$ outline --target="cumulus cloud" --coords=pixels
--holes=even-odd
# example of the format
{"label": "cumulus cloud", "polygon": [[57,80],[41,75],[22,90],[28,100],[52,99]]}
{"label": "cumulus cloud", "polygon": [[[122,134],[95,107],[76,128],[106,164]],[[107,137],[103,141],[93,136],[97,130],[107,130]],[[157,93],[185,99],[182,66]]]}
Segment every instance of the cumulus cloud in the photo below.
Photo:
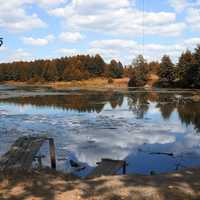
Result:
{"label": "cumulus cloud", "polygon": [[83,39],[85,37],[78,32],[63,32],[59,35],[59,39],[64,42],[69,43],[75,43]]}
{"label": "cumulus cloud", "polygon": [[20,49],[16,49],[13,53],[12,51],[12,54],[9,56],[8,61],[15,61],[30,60],[31,58],[31,53],[23,49],[19,48]]}
{"label": "cumulus cloud", "polygon": [[[47,8],[51,7],[52,6],[56,6],[63,3],[67,2],[67,0],[36,0],[36,4],[37,3],[41,6]],[[32,2],[34,2],[33,0]]]}
{"label": "cumulus cloud", "polygon": [[90,47],[91,47],[90,51],[95,51],[96,53],[100,53],[105,57],[110,58],[114,57],[112,58],[118,57],[118,58],[126,63],[130,63],[132,59],[136,57],[139,54],[145,53],[145,57],[149,60],[156,60],[160,59],[163,55],[164,54],[170,55],[173,59],[176,59],[181,53],[181,52],[185,50],[185,45],[183,44],[175,44],[171,45],[151,43],[145,44],[144,46],[137,42],[132,40],[122,40],[116,39],[114,40],[100,40],[91,42]]}
{"label": "cumulus cloud", "polygon": [[181,53],[187,49],[193,50],[199,42],[200,45],[200,38],[196,37],[197,38],[190,38],[183,40],[179,43],[170,44],[148,43],[146,43],[143,47],[143,45],[133,40],[117,39],[97,40],[90,42],[89,47],[87,50],[81,51],[77,49],[62,48],[57,50],[57,53],[67,56],[79,54],[88,54],[92,55],[99,54],[108,62],[112,59],[120,60],[121,61],[125,64],[130,64],[133,59],[140,54],[144,53],[145,58],[149,61],[156,60],[160,60],[161,58],[164,54],[168,55],[176,62]]}
{"label": "cumulus cloud", "polygon": [[0,48],[0,52],[3,52],[7,50],[7,47],[3,46],[1,47]]}
{"label": "cumulus cloud", "polygon": [[200,9],[196,8],[189,8],[187,12],[186,20],[189,26],[191,26],[193,30],[199,31],[200,29]]}
{"label": "cumulus cloud", "polygon": [[188,1],[190,0],[169,0],[169,2],[170,6],[174,8],[176,12],[180,12],[184,11],[186,14],[185,21],[189,27],[190,27],[194,30],[192,31],[199,31],[200,29],[200,7],[199,9],[200,4],[200,0]]}
{"label": "cumulus cloud", "polygon": [[46,26],[46,23],[42,21],[36,13],[30,14],[27,13],[24,6],[32,2],[30,1],[32,0],[10,0],[8,1],[0,1],[1,2],[0,11],[0,27],[5,29],[11,31],[17,32],[30,30],[36,28],[41,28]]}
{"label": "cumulus cloud", "polygon": [[44,46],[49,44],[49,41],[50,43],[53,39],[54,41],[54,37],[53,35],[49,35],[44,38],[39,38],[27,37],[23,37],[22,39],[24,43],[24,44],[36,46]]}
{"label": "cumulus cloud", "polygon": [[[0,0],[1,4],[0,11],[0,28],[4,31],[20,32],[27,31],[37,28],[43,28],[47,27],[47,23],[51,23],[51,21],[44,22],[38,11],[38,7],[52,16],[48,19],[60,20],[61,30],[60,27],[53,34],[57,36],[58,40],[58,45],[65,43],[72,43],[70,47],[58,46],[56,52],[58,55],[93,54],[100,53],[108,61],[113,58],[128,63],[137,55],[143,53],[143,46],[139,41],[139,37],[143,36],[148,38],[144,48],[145,57],[150,60],[154,59],[159,60],[164,53],[170,55],[174,60],[187,48],[194,48],[199,41],[197,34],[200,29],[200,0],[168,0],[170,6],[174,8],[174,11],[166,11],[169,9],[160,9],[160,11],[147,10],[143,13],[135,4],[136,0],[58,0],[12,0],[6,1]],[[24,44],[36,46],[44,46],[49,44],[55,36],[49,35],[45,37],[37,36],[32,32],[30,37],[26,37],[20,36]],[[80,45],[82,50],[74,48],[73,43],[81,42],[85,38],[87,38],[86,43],[87,49]],[[187,31],[186,26],[193,34],[195,38],[189,38],[185,40],[181,36]],[[170,44],[171,37],[177,37],[177,43]],[[184,17],[180,17],[181,12],[184,12]],[[168,41],[163,40],[164,36]],[[1,51],[6,50],[1,47]],[[47,28],[51,29],[51,25]]]}
{"label": "cumulus cloud", "polygon": [[188,4],[187,0],[169,0],[169,2],[170,6],[174,8],[177,12],[181,12],[182,11],[188,6]]}
{"label": "cumulus cloud", "polygon": [[198,43],[200,46],[200,37],[196,37],[194,38],[190,38],[185,40],[185,44],[190,47],[192,46],[193,47],[197,45]]}
{"label": "cumulus cloud", "polygon": [[[156,35],[175,36],[180,35],[185,28],[185,24],[176,22],[176,14],[169,12],[145,12],[144,14],[139,10],[134,7],[131,1],[125,0],[113,1],[115,0],[100,1],[96,0],[88,1],[77,0],[79,1],[73,0],[64,7],[60,7],[49,11],[50,14],[55,16],[62,17],[65,23],[71,28],[77,30],[87,30],[108,33],[118,35],[124,35],[134,36],[141,35],[144,29],[145,34],[152,35]],[[143,15],[144,17],[144,23],[143,20]]]}
{"label": "cumulus cloud", "polygon": [[55,52],[64,56],[71,56],[76,55],[80,52],[76,49],[62,48],[59,49]]}

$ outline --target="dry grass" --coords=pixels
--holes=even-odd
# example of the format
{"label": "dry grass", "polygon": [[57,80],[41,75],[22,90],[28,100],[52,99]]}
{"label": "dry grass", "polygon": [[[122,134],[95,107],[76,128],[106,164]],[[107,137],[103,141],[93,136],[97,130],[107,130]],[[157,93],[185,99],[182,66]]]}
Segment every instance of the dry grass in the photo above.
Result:
{"label": "dry grass", "polygon": [[6,174],[0,174],[0,199],[3,200],[72,200],[120,200],[122,199],[127,200],[145,200],[143,199],[152,200],[179,200],[200,199],[200,169],[191,169],[180,172],[162,175],[150,176],[142,176],[138,175],[126,176],[117,176],[107,177],[103,176],[98,178],[92,179],[82,180],[56,172],[48,171],[32,172],[26,173],[18,172]]}
{"label": "dry grass", "polygon": [[147,84],[148,86],[153,87],[159,79],[159,76],[155,74],[150,74],[148,77]]}
{"label": "dry grass", "polygon": [[113,79],[113,83],[108,84],[108,79],[104,78],[95,78],[93,79],[77,81],[59,82],[51,82],[39,83],[41,82],[33,83],[21,82],[11,81],[5,82],[10,85],[21,86],[45,86],[57,89],[61,89],[76,88],[115,88],[127,88],[128,86],[128,84],[129,78]]}

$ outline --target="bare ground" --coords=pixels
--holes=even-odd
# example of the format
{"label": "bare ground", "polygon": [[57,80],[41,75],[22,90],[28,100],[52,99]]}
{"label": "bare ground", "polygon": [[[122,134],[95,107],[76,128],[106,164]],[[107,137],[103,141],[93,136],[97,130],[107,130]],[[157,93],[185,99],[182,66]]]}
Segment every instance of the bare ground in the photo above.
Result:
{"label": "bare ground", "polygon": [[196,200],[200,199],[200,169],[188,169],[180,172],[162,175],[148,176],[135,175],[123,176],[101,177],[93,179],[87,179],[83,180],[70,176],[65,175],[61,173],[49,171],[50,170],[42,171],[26,172],[4,173],[6,172],[0,174],[0,199],[3,200],[81,200],[85,199],[92,200],[142,200],[146,199],[151,200],[183,200],[192,199]]}

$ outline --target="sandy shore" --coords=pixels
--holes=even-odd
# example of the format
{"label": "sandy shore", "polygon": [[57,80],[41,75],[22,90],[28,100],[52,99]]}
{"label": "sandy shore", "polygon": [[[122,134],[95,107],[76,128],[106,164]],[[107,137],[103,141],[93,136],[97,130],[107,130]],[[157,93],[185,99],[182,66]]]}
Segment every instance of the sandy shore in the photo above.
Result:
{"label": "sandy shore", "polygon": [[72,200],[119,200],[123,199],[130,200],[139,200],[143,199],[152,200],[173,200],[200,199],[200,169],[189,169],[181,172],[162,175],[148,176],[133,175],[125,176],[100,177],[95,179],[81,180],[74,177],[65,175],[61,173],[49,171],[37,171],[26,173],[22,172],[8,173],[0,173],[0,199],[3,200]]}

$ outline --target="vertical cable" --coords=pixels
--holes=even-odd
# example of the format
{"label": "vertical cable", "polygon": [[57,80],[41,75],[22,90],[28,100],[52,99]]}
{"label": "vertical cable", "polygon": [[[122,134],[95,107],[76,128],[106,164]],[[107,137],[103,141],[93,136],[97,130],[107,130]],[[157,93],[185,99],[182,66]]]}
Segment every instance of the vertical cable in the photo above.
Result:
{"label": "vertical cable", "polygon": [[145,4],[144,0],[142,0],[142,53],[144,57],[144,55],[145,51],[144,53],[145,43],[145,37],[144,39],[145,29],[144,31],[145,27],[145,24],[144,19],[145,21],[144,17],[145,19]]}

